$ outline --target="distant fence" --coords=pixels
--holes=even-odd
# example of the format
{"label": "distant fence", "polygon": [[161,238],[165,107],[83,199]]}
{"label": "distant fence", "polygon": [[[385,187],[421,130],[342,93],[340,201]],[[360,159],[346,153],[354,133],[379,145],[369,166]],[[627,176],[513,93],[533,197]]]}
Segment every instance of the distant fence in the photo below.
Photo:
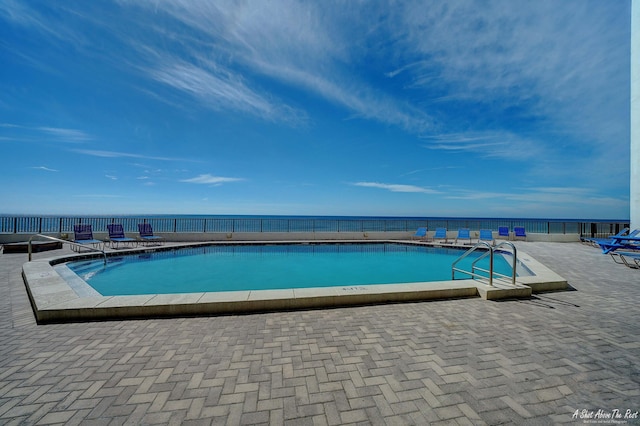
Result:
{"label": "distant fence", "polygon": [[560,221],[536,219],[453,219],[431,218],[421,219],[387,218],[239,218],[209,217],[205,218],[133,217],[51,217],[1,216],[0,221],[0,234],[73,233],[74,224],[90,224],[95,232],[106,232],[107,224],[118,223],[123,225],[125,232],[138,232],[138,223],[150,223],[155,233],[252,233],[275,232],[329,232],[333,233],[348,232],[413,232],[419,227],[426,227],[431,231],[440,226],[452,230],[467,228],[473,231],[488,229],[495,231],[500,227],[508,227],[511,231],[515,227],[524,227],[527,233],[558,234],[575,234],[592,237],[605,237],[616,233],[630,224],[620,221]]}

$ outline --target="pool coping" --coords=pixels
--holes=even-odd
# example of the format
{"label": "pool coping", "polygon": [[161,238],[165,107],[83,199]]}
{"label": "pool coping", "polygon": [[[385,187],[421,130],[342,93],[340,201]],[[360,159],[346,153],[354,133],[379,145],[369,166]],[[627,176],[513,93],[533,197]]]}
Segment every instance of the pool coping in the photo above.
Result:
{"label": "pool coping", "polygon": [[[463,280],[393,284],[272,290],[159,294],[127,296],[103,296],[81,291],[60,275],[54,266],[68,261],[100,257],[102,254],[90,253],[61,256],[29,262],[23,265],[23,277],[35,316],[38,323],[70,322],[100,320],[234,314],[283,310],[310,309],[371,304],[394,303],[443,299],[477,297],[487,300],[522,297],[530,297],[532,293],[565,289],[569,286],[566,280],[527,254],[518,250],[518,261],[536,275],[518,277],[515,286],[497,279],[491,288],[486,282],[468,279]],[[217,245],[266,244],[302,244],[343,243],[356,244],[360,242],[334,240],[323,242],[315,240],[306,242],[276,241],[191,243],[150,248],[146,247],[109,252],[106,256],[111,256],[169,250],[177,248]],[[471,247],[446,244],[429,244],[415,241],[383,240],[367,240],[360,243],[395,243],[425,245],[450,248]]]}

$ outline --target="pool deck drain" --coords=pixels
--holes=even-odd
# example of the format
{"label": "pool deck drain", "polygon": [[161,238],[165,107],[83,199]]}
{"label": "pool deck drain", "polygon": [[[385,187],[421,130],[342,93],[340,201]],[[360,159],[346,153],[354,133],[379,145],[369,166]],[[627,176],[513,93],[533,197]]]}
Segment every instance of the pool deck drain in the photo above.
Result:
{"label": "pool deck drain", "polygon": [[[518,257],[520,262],[536,275],[518,277],[515,286],[497,279],[491,287],[484,281],[467,279],[463,280],[375,285],[366,285],[273,290],[163,294],[124,296],[102,296],[93,291],[86,283],[71,279],[60,269],[52,266],[63,262],[92,256],[86,255],[67,256],[30,262],[23,265],[23,276],[36,318],[39,323],[65,322],[130,318],[143,318],[208,315],[338,307],[345,306],[474,297],[479,297],[488,300],[529,297],[536,292],[567,289],[567,281],[525,253],[519,252]],[[134,249],[118,252],[120,254],[153,251],[149,249]],[[195,244],[186,244],[170,248],[191,247]]]}

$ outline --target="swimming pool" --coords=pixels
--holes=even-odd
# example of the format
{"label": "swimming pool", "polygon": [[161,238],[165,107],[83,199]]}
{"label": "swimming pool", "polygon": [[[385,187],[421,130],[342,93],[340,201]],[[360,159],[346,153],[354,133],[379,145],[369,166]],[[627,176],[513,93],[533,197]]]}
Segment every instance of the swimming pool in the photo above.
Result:
{"label": "swimming pool", "polygon": [[[518,248],[518,274],[516,286],[508,280],[494,280],[494,286],[489,286],[486,280],[460,279],[452,280],[449,267],[446,279],[442,281],[293,288],[265,290],[251,290],[186,292],[176,284],[172,290],[181,293],[119,295],[103,296],[67,266],[78,261],[85,262],[102,258],[101,254],[92,253],[65,255],[35,260],[24,264],[22,270],[25,286],[38,323],[65,322],[96,320],[235,314],[297,309],[332,308],[367,304],[400,303],[441,299],[479,297],[485,300],[530,297],[533,292],[567,289],[568,284],[566,280]],[[108,259],[119,259],[112,264],[117,269],[123,265],[121,258],[136,259],[142,263],[156,255],[174,258],[211,247],[254,245],[279,245],[280,242],[217,243],[183,243],[178,245],[187,251],[176,251],[177,246],[133,249],[123,253],[108,253]],[[420,242],[376,241],[409,246],[426,246]],[[296,242],[298,250],[306,244],[322,249],[319,241]],[[241,256],[258,256],[254,252]],[[425,268],[422,262],[418,269]]]}
{"label": "swimming pool", "polygon": [[[88,260],[68,263],[67,267],[103,296],[238,291],[388,284],[443,281],[451,279],[451,264],[465,251],[460,249],[432,247],[397,243],[321,244],[293,244],[216,245],[110,257],[106,266],[99,260]],[[496,256],[494,266],[496,272],[507,275],[511,274],[511,266],[503,256]],[[460,267],[470,269],[471,262],[482,253],[477,251],[463,261]],[[479,262],[479,266],[488,269],[488,258]],[[463,279],[471,277],[457,272],[456,278]]]}

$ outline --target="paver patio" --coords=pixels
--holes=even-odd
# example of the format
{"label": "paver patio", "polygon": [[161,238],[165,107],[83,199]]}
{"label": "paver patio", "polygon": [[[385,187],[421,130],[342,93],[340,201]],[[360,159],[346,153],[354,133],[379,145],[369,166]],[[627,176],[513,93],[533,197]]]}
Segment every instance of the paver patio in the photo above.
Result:
{"label": "paver patio", "polygon": [[[567,279],[574,291],[539,294],[527,300],[486,301],[479,298],[317,310],[208,317],[36,325],[20,273],[26,254],[0,254],[0,424],[272,424],[276,425],[413,424],[537,424],[582,423],[586,420],[640,424],[640,383],[640,272],[617,264],[597,249],[577,244],[517,242],[520,248]],[[52,257],[68,249],[35,254],[36,258]],[[595,418],[599,416],[621,414],[619,419]]]}

